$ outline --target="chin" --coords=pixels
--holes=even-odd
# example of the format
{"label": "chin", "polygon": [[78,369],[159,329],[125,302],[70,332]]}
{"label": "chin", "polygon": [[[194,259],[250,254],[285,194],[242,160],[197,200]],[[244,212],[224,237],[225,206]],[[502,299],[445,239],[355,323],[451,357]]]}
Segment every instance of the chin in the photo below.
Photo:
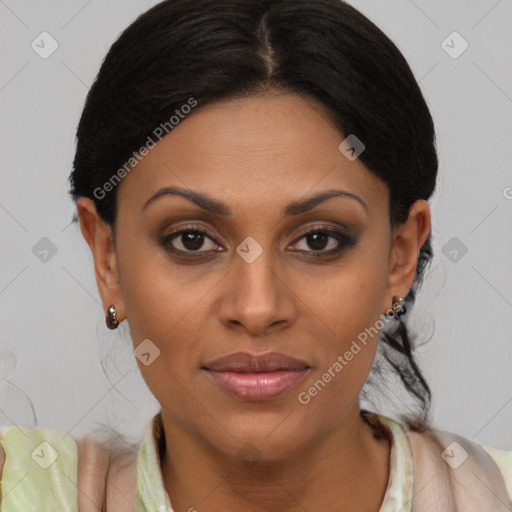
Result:
{"label": "chin", "polygon": [[242,415],[238,412],[230,418],[225,414],[221,425],[211,425],[203,431],[204,437],[209,444],[227,456],[249,461],[253,460],[278,461],[291,456],[299,450],[309,444],[312,438],[307,435],[302,422],[294,417],[293,412],[283,410],[282,413],[265,414],[253,413]]}

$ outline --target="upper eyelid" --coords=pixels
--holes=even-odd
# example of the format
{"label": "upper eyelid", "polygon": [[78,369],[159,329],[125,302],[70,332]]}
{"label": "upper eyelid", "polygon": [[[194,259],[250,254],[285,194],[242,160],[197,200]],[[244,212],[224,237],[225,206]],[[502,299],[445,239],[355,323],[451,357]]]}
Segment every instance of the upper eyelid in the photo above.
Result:
{"label": "upper eyelid", "polygon": [[[192,231],[197,231],[203,233],[211,239],[213,237],[209,236],[212,235],[219,238],[224,238],[214,229],[210,228],[206,228],[202,226],[190,223],[178,227],[163,237],[165,238],[175,236],[183,232]],[[214,233],[209,233],[212,231]]]}
{"label": "upper eyelid", "polygon": [[308,233],[312,231],[320,230],[328,232],[335,232],[341,234],[349,235],[349,229],[346,227],[342,228],[341,226],[335,226],[337,227],[327,225],[319,224],[308,226],[302,230],[300,232],[298,236],[301,237]]}
{"label": "upper eyelid", "polygon": [[[345,231],[345,234],[349,234],[350,230],[347,226],[340,225],[336,226],[331,226],[319,223],[312,225],[308,226],[301,229],[298,236],[301,236],[310,232],[311,231],[320,230],[341,232]],[[183,231],[192,231],[194,230],[204,232],[208,237],[211,230],[214,236],[218,237],[223,238],[218,231],[212,228],[207,228],[202,226],[198,224],[189,223],[178,227],[174,230],[167,234],[171,235],[179,233]]]}

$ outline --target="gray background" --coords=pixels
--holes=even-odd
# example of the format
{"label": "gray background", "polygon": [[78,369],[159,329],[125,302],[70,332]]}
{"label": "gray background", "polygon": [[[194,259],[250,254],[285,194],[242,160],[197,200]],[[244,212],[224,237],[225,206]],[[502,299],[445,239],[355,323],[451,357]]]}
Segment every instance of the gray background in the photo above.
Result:
{"label": "gray background", "polygon": [[[37,425],[57,428],[79,437],[104,422],[136,440],[158,407],[137,370],[127,329],[107,331],[96,285],[91,254],[76,224],[70,224],[75,208],[66,192],[75,147],[74,138],[85,95],[111,42],[138,14],[157,2],[117,0],[61,1],[46,2],[0,0],[1,63],[0,90],[1,126],[0,251],[0,368],[4,379],[0,384],[0,422],[29,423],[30,400],[37,415]],[[435,257],[411,317],[431,340],[417,351],[434,395],[434,426],[501,449],[512,449],[512,268],[512,173],[510,169],[512,136],[511,0],[459,1],[350,1],[381,28],[399,46],[420,83],[436,123],[441,173],[432,206]],[[47,31],[59,46],[48,58],[42,58],[30,45],[39,44],[39,51],[48,51],[52,42],[43,33]],[[465,52],[453,58],[463,47],[454,30],[470,45]]]}

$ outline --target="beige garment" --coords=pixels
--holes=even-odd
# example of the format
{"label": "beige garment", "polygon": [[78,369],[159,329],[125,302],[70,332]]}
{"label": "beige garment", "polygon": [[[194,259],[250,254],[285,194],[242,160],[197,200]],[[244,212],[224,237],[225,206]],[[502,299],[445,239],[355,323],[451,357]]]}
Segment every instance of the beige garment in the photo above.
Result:
{"label": "beige garment", "polygon": [[101,442],[91,437],[87,437],[77,441],[78,462],[77,483],[79,512],[86,512],[132,512],[133,508],[136,485],[136,478],[138,447],[105,441]]}
{"label": "beige garment", "polygon": [[[413,456],[414,466],[414,485],[412,505],[413,512],[447,511],[470,512],[504,512],[512,510],[512,504],[502,472],[488,452],[480,445],[453,433],[429,431],[421,434],[412,432],[407,433]],[[464,461],[457,468],[458,460],[453,467],[446,462],[457,457]],[[445,459],[441,456],[445,452]]]}
{"label": "beige garment", "polygon": [[455,434],[431,429],[421,433],[404,431],[398,423],[382,415],[369,414],[370,424],[379,424],[387,430],[391,444],[390,467],[390,477],[384,500],[379,512],[504,512],[512,510],[512,452],[485,447]]}

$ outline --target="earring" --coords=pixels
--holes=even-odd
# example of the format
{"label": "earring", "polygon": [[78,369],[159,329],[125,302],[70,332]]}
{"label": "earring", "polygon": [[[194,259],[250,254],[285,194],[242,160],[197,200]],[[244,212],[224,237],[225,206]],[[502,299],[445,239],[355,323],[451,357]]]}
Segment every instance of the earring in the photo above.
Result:
{"label": "earring", "polygon": [[106,324],[109,329],[115,329],[119,326],[119,322],[116,318],[116,313],[117,313],[116,309],[114,305],[111,305],[108,310],[107,313]]}
{"label": "earring", "polygon": [[393,314],[394,318],[398,318],[402,315],[406,313],[405,301],[404,298],[397,296],[393,296],[393,302],[392,306]]}

